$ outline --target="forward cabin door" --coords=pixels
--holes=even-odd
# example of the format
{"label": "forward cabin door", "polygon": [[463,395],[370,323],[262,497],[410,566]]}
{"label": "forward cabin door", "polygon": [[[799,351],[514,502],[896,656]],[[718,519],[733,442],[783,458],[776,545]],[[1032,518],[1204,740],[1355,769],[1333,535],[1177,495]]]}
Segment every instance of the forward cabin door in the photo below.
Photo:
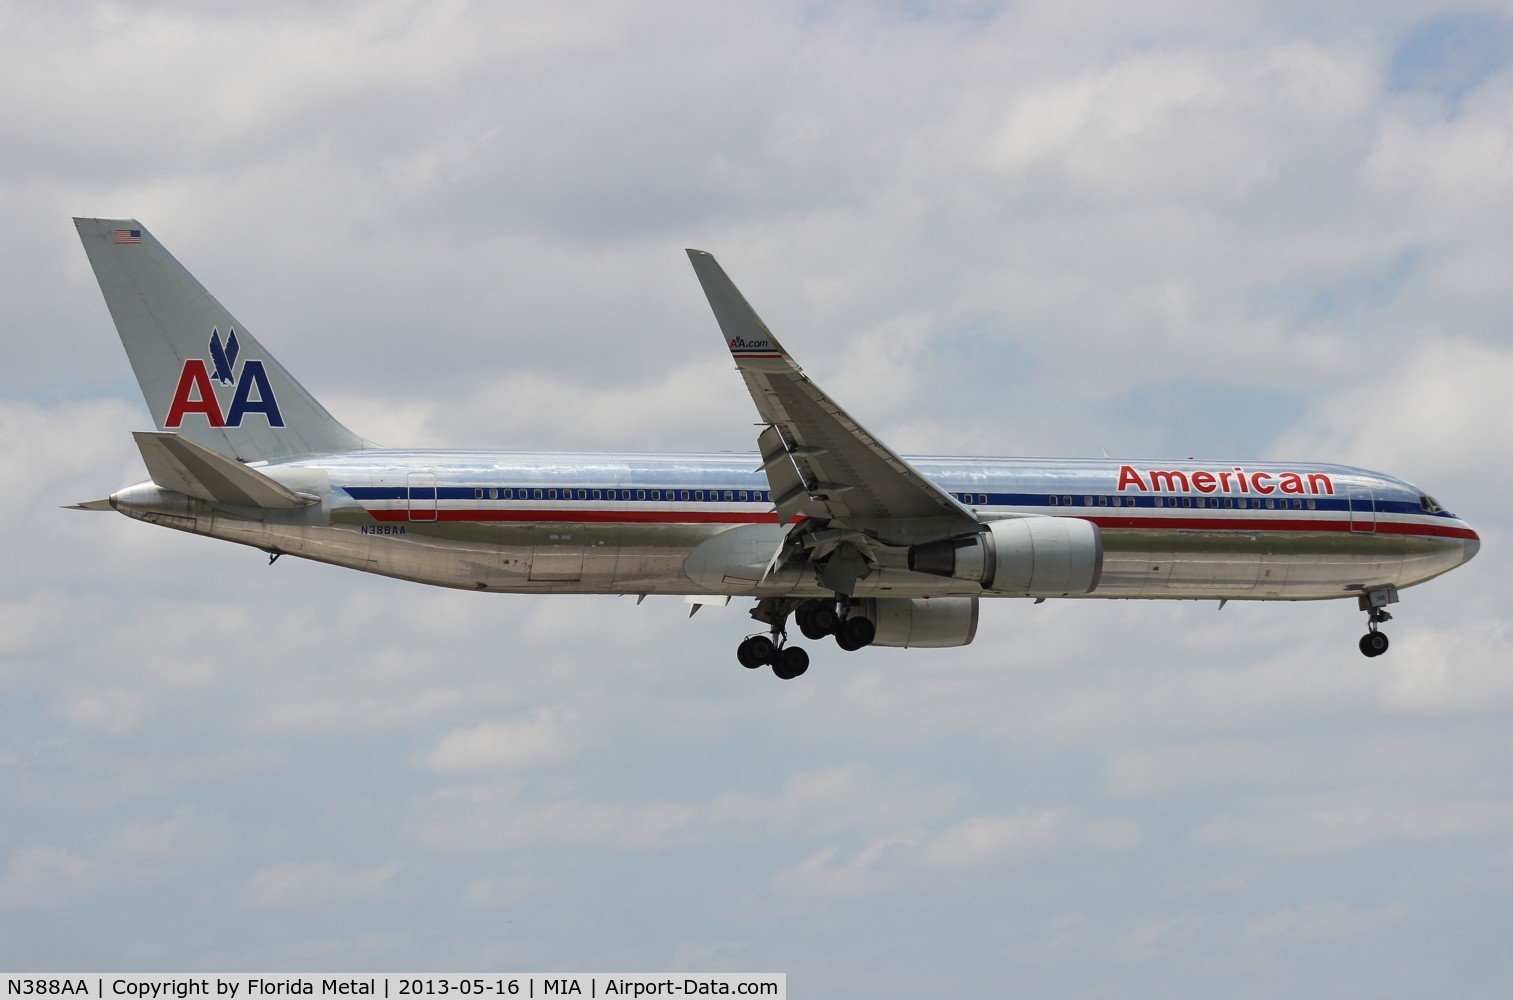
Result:
{"label": "forward cabin door", "polygon": [[1350,486],[1347,491],[1351,533],[1376,533],[1376,521],[1373,491],[1365,487]]}

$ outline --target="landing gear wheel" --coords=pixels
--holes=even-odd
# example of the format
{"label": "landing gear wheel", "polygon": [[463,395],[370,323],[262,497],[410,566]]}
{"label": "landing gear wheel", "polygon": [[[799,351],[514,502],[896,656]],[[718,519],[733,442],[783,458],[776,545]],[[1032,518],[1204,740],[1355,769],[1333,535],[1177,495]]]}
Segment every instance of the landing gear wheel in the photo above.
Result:
{"label": "landing gear wheel", "polygon": [[1359,643],[1360,652],[1368,657],[1375,657],[1385,653],[1389,646],[1389,641],[1386,634],[1373,630],[1362,636]]}
{"label": "landing gear wheel", "polygon": [[835,633],[837,643],[843,650],[854,651],[871,644],[876,634],[876,627],[870,619],[862,616],[854,616],[843,621]]}
{"label": "landing gear wheel", "polygon": [[795,617],[802,633],[811,640],[817,640],[834,633],[838,618],[833,602],[817,600],[805,601],[797,610]]}
{"label": "landing gear wheel", "polygon": [[772,664],[773,673],[780,679],[789,680],[796,678],[807,671],[809,664],[809,658],[807,653],[802,647],[794,646],[789,646],[777,651]]}
{"label": "landing gear wheel", "polygon": [[747,638],[740,643],[737,652],[737,657],[741,665],[749,669],[754,669],[773,661],[775,650],[772,640],[767,635],[755,635]]}

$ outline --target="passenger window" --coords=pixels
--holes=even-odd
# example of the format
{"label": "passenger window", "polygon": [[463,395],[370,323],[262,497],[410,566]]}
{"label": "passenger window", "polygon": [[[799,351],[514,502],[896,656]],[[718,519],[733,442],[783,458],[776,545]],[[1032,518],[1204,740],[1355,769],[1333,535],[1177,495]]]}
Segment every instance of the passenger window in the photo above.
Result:
{"label": "passenger window", "polygon": [[696,490],[694,493],[694,499],[697,501],[704,501],[704,491],[700,490]]}
{"label": "passenger window", "polygon": [[482,500],[484,496],[484,492],[482,488],[474,488],[474,500]]}
{"label": "passenger window", "polygon": [[1093,498],[1089,495],[1084,495],[1083,502],[1084,506],[1093,506]]}
{"label": "passenger window", "polygon": [[1158,496],[1154,498],[1154,506],[1159,508],[1164,506],[1164,497]]}
{"label": "passenger window", "polygon": [[640,501],[646,500],[646,490],[636,490],[636,499]]}
{"label": "passenger window", "polygon": [[1312,499],[1307,500],[1307,509],[1311,510],[1315,510],[1317,506],[1316,501]]}
{"label": "passenger window", "polygon": [[682,490],[680,496],[681,500],[686,501],[690,500],[690,493],[686,490]]}
{"label": "passenger window", "polygon": [[594,500],[602,500],[602,490],[598,489],[592,490],[592,496]]}
{"label": "passenger window", "polygon": [[1059,500],[1058,496],[1054,495],[1050,495],[1048,498],[1048,504],[1052,506],[1057,506]]}
{"label": "passenger window", "polygon": [[538,500],[543,499],[543,490],[539,488],[535,488],[533,492],[534,499]]}
{"label": "passenger window", "polygon": [[1108,496],[1098,496],[1098,506],[1108,506]]}
{"label": "passenger window", "polygon": [[741,502],[748,502],[748,491],[743,490],[738,493],[740,503]]}

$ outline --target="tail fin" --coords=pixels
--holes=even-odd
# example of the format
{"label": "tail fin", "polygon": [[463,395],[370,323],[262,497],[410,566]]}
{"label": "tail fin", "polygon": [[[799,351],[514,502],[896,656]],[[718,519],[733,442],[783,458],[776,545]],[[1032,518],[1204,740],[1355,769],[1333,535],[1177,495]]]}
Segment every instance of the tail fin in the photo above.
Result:
{"label": "tail fin", "polygon": [[221,454],[246,462],[281,459],[316,453],[350,451],[372,446],[332,417],[137,220],[77,219],[73,220],[158,430],[171,431]]}

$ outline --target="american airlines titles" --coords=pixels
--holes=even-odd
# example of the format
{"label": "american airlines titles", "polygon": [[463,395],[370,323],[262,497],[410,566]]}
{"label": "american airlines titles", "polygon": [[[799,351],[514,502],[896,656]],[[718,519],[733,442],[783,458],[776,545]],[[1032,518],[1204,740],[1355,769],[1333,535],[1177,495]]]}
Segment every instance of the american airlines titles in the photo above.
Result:
{"label": "american airlines titles", "polygon": [[1223,471],[1151,469],[1143,472],[1130,465],[1121,465],[1117,487],[1119,491],[1188,493],[1195,492],[1204,494],[1227,493],[1270,495],[1276,493],[1292,495],[1334,495],[1336,491],[1331,476],[1321,473],[1247,471],[1239,465]]}

